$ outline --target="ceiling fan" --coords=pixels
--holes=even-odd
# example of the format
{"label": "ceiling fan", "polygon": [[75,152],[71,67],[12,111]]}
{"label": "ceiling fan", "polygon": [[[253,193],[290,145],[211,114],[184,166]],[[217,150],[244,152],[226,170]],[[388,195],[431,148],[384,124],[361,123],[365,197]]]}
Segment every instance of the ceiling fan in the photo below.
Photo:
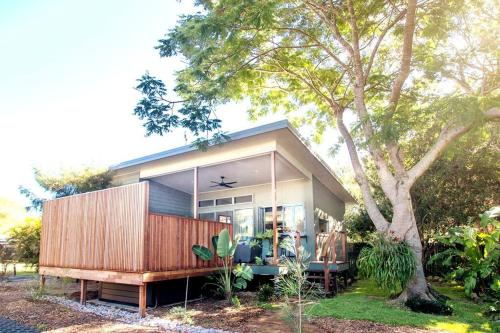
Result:
{"label": "ceiling fan", "polygon": [[211,182],[217,185],[215,185],[209,186],[211,187],[215,187],[219,186],[223,187],[232,188],[234,187],[230,185],[237,183],[236,181],[230,182],[226,182],[224,181],[225,177],[224,176],[220,176],[221,180],[220,182],[212,181]]}

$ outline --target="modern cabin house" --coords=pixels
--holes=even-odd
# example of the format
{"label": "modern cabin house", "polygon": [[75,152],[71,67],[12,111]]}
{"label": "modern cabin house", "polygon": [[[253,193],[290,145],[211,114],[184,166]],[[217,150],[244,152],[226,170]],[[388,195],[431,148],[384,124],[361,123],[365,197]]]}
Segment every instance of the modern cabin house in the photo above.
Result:
{"label": "modern cabin house", "polygon": [[[346,246],[341,224],[346,204],[355,201],[325,162],[312,152],[298,133],[287,121],[280,121],[231,134],[228,142],[201,151],[192,146],[186,146],[131,160],[113,166],[115,187],[108,189],[51,200],[44,204],[42,224],[40,271],[43,284],[44,276],[66,276],[82,280],[82,302],[86,302],[86,280],[100,281],[102,299],[137,303],[143,316],[149,295],[148,286],[163,281],[210,274],[217,269],[217,261],[203,262],[192,253],[191,247],[197,243],[211,248],[211,237],[226,227],[234,235],[239,234],[242,238],[242,250],[235,260],[250,263],[255,274],[277,274],[282,271],[279,261],[281,255],[288,255],[278,248],[278,239],[288,234],[298,239],[313,258],[310,269],[325,273],[324,281],[327,288],[330,272],[346,270]],[[267,265],[252,264],[254,252],[244,252],[245,242],[268,230],[272,230],[273,238],[269,249],[258,254]]]}

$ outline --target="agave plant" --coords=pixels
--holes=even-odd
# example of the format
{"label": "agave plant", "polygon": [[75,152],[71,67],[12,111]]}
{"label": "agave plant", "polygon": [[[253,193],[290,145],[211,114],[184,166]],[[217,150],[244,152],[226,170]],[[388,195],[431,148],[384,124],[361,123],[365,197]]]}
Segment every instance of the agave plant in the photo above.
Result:
{"label": "agave plant", "polygon": [[[253,273],[250,267],[245,264],[238,264],[233,267],[233,258],[239,239],[239,235],[232,241],[228,229],[223,229],[218,236],[213,236],[212,241],[216,255],[222,260],[222,266],[218,276],[215,278],[217,287],[221,289],[227,300],[231,300],[233,291],[245,289],[247,286],[247,282],[253,280]],[[192,250],[194,254],[204,261],[209,261],[215,256],[208,248],[201,245],[193,245]]]}

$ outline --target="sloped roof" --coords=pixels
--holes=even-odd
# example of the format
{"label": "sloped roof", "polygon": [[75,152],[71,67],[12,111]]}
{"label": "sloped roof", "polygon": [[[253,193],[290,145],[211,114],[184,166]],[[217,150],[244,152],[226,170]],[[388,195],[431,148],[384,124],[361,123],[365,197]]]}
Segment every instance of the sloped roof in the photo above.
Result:
{"label": "sloped roof", "polygon": [[[341,180],[337,177],[333,171],[325,161],[309,147],[306,140],[299,134],[295,127],[292,126],[289,121],[285,119],[267,124],[228,134],[230,141],[240,140],[258,135],[283,129],[287,129],[296,136],[299,141],[305,146],[310,153],[330,174],[343,188]],[[197,150],[198,148],[192,145],[185,145],[180,147],[175,148],[133,159],[110,166],[110,170],[118,170],[151,162],[165,158],[183,154],[186,153]],[[351,197],[351,201],[355,203],[355,200],[349,192],[344,188],[345,192]]]}

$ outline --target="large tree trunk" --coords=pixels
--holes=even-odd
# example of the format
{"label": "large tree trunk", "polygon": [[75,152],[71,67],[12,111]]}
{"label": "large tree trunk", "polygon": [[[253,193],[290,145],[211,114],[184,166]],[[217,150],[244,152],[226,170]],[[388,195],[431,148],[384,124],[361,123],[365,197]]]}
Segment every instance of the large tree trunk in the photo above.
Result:
{"label": "large tree trunk", "polygon": [[402,194],[397,196],[396,200],[397,200],[393,208],[393,218],[389,230],[390,234],[400,239],[404,239],[411,248],[415,258],[416,266],[416,273],[414,277],[407,286],[399,298],[401,301],[405,301],[411,297],[416,297],[428,300],[434,299],[428,288],[424,273],[422,261],[422,245],[415,218],[411,202],[411,197],[409,191],[404,190]]}

